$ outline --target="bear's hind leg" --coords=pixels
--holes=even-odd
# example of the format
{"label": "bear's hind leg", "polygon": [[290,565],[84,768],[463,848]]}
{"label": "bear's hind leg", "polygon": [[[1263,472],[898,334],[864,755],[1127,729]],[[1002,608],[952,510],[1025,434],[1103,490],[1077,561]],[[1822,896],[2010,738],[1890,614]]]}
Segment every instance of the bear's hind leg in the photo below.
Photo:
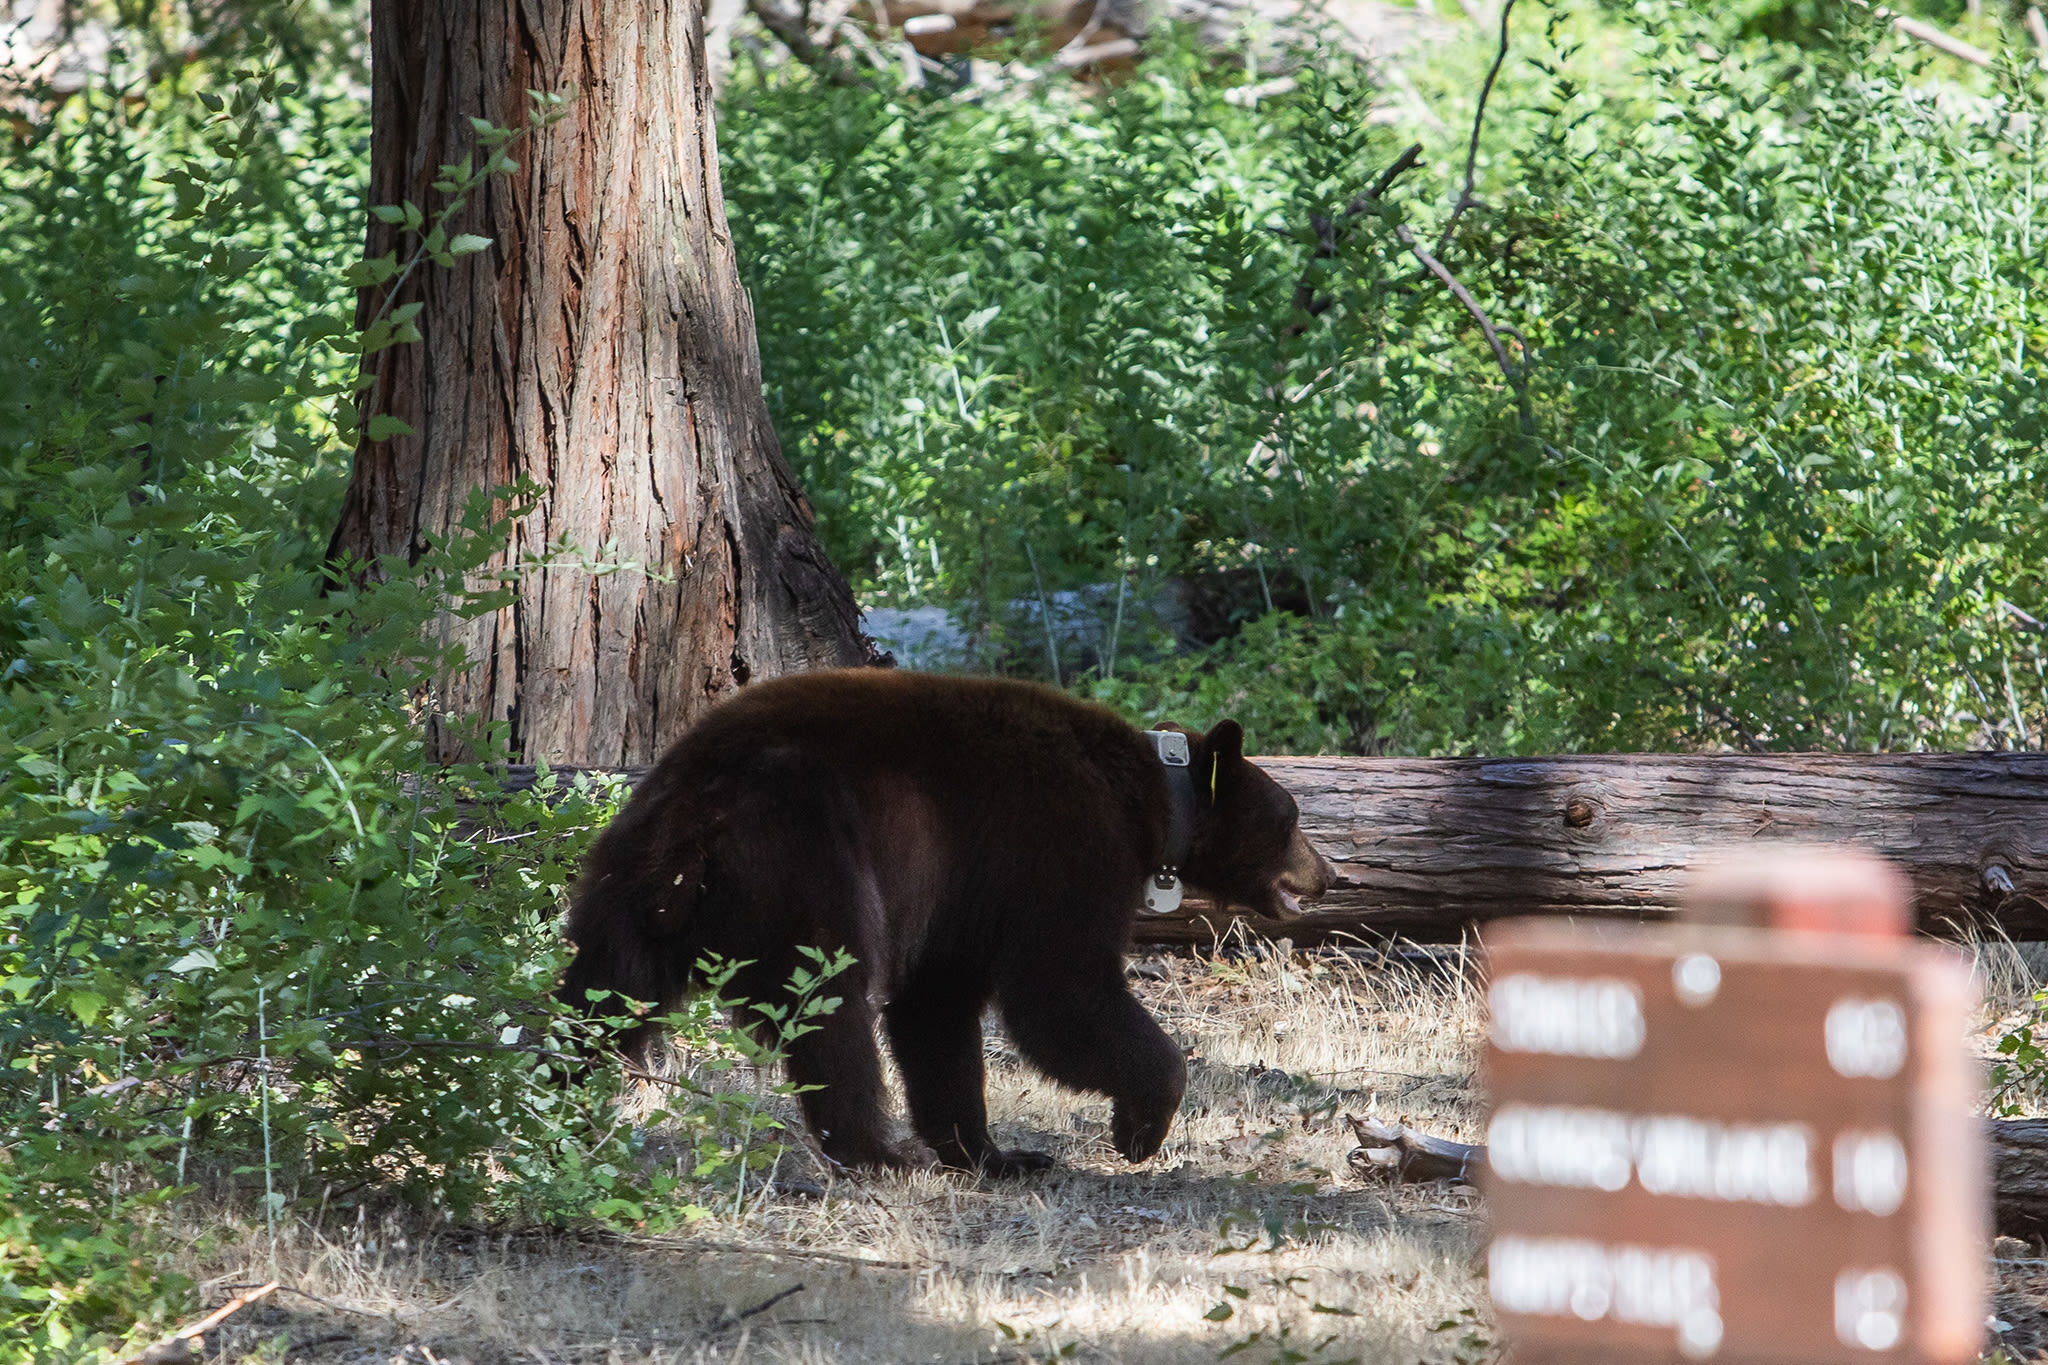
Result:
{"label": "bear's hind leg", "polygon": [[1120,953],[1107,967],[1079,965],[1055,972],[1046,956],[1032,960],[1030,974],[1003,980],[998,994],[1005,1022],[1026,1059],[1060,1084],[1110,1096],[1114,1101],[1111,1141],[1127,1160],[1139,1163],[1154,1154],[1165,1139],[1186,1088],[1186,1066],[1180,1050],[1125,987]]}
{"label": "bear's hind leg", "polygon": [[[757,754],[732,801],[731,815],[709,861],[709,891],[721,894],[718,937],[707,935],[706,949],[730,961],[750,962],[731,983],[743,999],[788,1006],[791,975],[804,962],[796,945],[849,950],[854,961],[823,988],[841,1002],[834,1012],[806,1021],[813,1027],[783,1045],[787,1074],[796,1087],[810,1129],[828,1160],[850,1168],[908,1169],[929,1164],[890,1140],[871,986],[886,954],[867,929],[875,921],[874,880],[866,864],[853,800],[840,776],[791,748]],[[766,1045],[781,1042],[777,1024],[756,1015],[750,1026]]]}
{"label": "bear's hind leg", "polygon": [[827,1158],[843,1167],[869,1169],[911,1169],[926,1165],[890,1140],[884,1102],[885,1088],[874,1036],[875,1015],[864,995],[849,987],[838,1009],[813,1030],[787,1044],[786,1065],[791,1083],[805,1088],[799,1096],[807,1122]]}
{"label": "bear's hind leg", "polygon": [[987,1132],[981,1013],[988,994],[986,987],[973,989],[922,981],[897,992],[885,1012],[892,1052],[903,1077],[911,1116],[917,1133],[946,1166],[1004,1177],[1042,1169],[1053,1164],[1050,1155],[1028,1150],[1006,1151],[996,1146]]}

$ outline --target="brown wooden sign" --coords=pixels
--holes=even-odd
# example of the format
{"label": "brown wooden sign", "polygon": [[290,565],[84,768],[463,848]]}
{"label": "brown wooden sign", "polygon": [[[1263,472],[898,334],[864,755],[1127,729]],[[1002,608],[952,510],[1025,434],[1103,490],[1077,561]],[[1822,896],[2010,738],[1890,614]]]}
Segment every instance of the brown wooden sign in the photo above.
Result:
{"label": "brown wooden sign", "polygon": [[[1491,1016],[1487,1069],[1493,1099],[1486,1184],[1494,1229],[1489,1265],[1491,1297],[1522,1361],[1967,1362],[1978,1357],[1985,1318],[1986,1175],[1975,1071],[1961,1046],[1974,1003],[1969,972],[1950,951],[1900,937],[1704,924],[1575,928],[1552,921],[1502,924],[1487,935]],[[1851,924],[1834,906],[1760,904],[1776,923]],[[1870,928],[1904,923],[1903,908],[1878,906]]]}

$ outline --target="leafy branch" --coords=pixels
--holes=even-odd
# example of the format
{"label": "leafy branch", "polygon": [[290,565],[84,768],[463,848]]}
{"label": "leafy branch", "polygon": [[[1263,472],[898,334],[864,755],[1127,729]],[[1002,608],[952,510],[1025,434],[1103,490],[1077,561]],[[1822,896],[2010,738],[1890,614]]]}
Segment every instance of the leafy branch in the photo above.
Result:
{"label": "leafy branch", "polygon": [[[431,188],[448,199],[430,221],[416,202],[371,207],[374,219],[418,238],[402,262],[395,248],[380,256],[357,261],[345,270],[344,280],[362,289],[385,286],[380,302],[356,338],[355,348],[364,358],[396,345],[417,343],[423,339],[416,321],[425,306],[422,302],[396,303],[403,289],[422,263],[451,268],[459,258],[480,253],[493,245],[491,237],[470,233],[450,233],[451,225],[468,206],[470,195],[494,178],[518,173],[519,165],[509,154],[519,143],[565,118],[573,95],[529,90],[530,110],[526,124],[514,130],[477,116],[469,119],[483,159],[469,152],[459,162],[442,164]],[[335,429],[374,442],[394,436],[415,434],[409,425],[389,413],[372,415],[358,433],[361,418],[356,404],[344,398],[336,406]]]}

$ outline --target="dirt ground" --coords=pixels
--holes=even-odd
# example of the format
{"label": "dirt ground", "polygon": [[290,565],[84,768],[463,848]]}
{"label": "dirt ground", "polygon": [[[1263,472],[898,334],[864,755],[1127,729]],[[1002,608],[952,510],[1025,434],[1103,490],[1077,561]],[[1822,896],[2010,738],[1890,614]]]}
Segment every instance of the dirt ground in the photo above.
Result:
{"label": "dirt ground", "polygon": [[275,1276],[291,1289],[233,1318],[213,1341],[225,1360],[332,1362],[806,1362],[1070,1360],[1136,1362],[1206,1359],[1257,1336],[1238,1358],[1428,1362],[1490,1359],[1475,1272],[1484,1237],[1474,1193],[1437,1184],[1397,1189],[1350,1172],[1344,1112],[1391,1118],[1474,1142],[1479,1117],[1470,1077],[1478,1042],[1478,993],[1453,959],[1440,972],[1341,955],[1237,958],[1153,957],[1134,964],[1133,983],[1163,1025],[1191,1050],[1189,1099],[1163,1151],[1131,1169],[1107,1145],[1108,1102],[1059,1090],[1023,1066],[996,1032],[988,1044],[990,1114],[999,1142],[1054,1152],[1061,1167],[1038,1177],[999,1182],[940,1172],[835,1181],[803,1150],[782,1168],[785,1187],[671,1238],[579,1237],[432,1228],[348,1217],[281,1227],[274,1252],[260,1223],[195,1261],[208,1304]]}
{"label": "dirt ground", "polygon": [[[211,1304],[274,1277],[289,1288],[232,1319],[209,1343],[217,1361],[401,1365],[653,1365],[674,1362],[1159,1362],[1234,1358],[1240,1361],[1473,1365],[1502,1356],[1485,1309],[1483,1208],[1470,1188],[1440,1184],[1397,1187],[1351,1169],[1347,1110],[1477,1143],[1482,1116],[1471,1076],[1480,1040],[1481,993],[1459,955],[1391,962],[1373,955],[1266,950],[1239,958],[1151,957],[1133,963],[1134,988],[1190,1053],[1191,1088],[1177,1129],[1154,1161],[1129,1169],[1107,1146],[1108,1103],[1056,1089],[1021,1065],[997,1032],[989,1040],[990,1112],[999,1142],[1053,1151],[1062,1166],[1043,1176],[1002,1182],[935,1172],[861,1181],[831,1178],[801,1149],[784,1165],[782,1186],[674,1237],[579,1236],[429,1227],[350,1215],[282,1226],[274,1248],[259,1223],[204,1239],[191,1267]],[[2048,1248],[2001,1239],[1990,1264],[1996,1286],[1987,1360],[2048,1361]],[[1981,1051],[2037,986],[2036,962],[2009,949],[1979,952],[1988,995]]]}

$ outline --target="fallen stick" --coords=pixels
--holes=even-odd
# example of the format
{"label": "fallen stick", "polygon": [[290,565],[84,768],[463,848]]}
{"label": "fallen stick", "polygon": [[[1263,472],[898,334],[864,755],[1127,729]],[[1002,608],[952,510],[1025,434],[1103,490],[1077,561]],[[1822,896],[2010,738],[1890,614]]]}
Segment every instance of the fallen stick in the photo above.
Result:
{"label": "fallen stick", "polygon": [[201,1320],[175,1332],[169,1337],[145,1349],[141,1354],[122,1361],[119,1365],[194,1365],[202,1359],[205,1347],[204,1334],[235,1313],[277,1291],[281,1284],[274,1280],[233,1298]]}
{"label": "fallen stick", "polygon": [[1100,43],[1064,51],[1056,55],[1050,65],[1056,71],[1074,71],[1099,63],[1135,58],[1140,50],[1139,42],[1130,38],[1119,38]]}
{"label": "fallen stick", "polygon": [[1450,1180],[1468,1183],[1485,1158],[1485,1148],[1425,1134],[1401,1124],[1356,1118],[1347,1112],[1344,1118],[1361,1145],[1346,1158],[1354,1170],[1391,1176],[1396,1182]]}
{"label": "fallen stick", "polygon": [[805,1285],[800,1282],[778,1292],[767,1299],[736,1314],[727,1312],[703,1331],[702,1336],[707,1341],[718,1337],[743,1321],[762,1314],[787,1299],[805,1290]]}

